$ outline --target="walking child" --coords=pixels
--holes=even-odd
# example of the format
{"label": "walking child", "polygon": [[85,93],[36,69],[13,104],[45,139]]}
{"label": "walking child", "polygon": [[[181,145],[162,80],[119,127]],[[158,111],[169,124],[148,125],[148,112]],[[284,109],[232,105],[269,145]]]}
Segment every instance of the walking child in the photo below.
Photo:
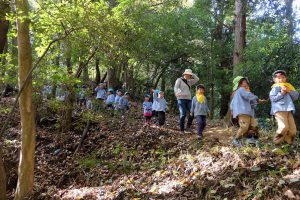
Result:
{"label": "walking child", "polygon": [[[256,108],[258,101],[258,97],[249,91],[249,82],[247,78],[246,77],[238,76],[233,80],[234,86],[233,90],[234,94],[230,105],[230,109],[234,118],[238,118],[239,128],[233,141],[233,145],[240,146],[241,144],[241,139],[246,135],[249,130],[253,130],[257,131],[258,127],[258,123],[254,117],[255,113],[254,109]],[[255,138],[251,138],[252,141]]]}
{"label": "walking child", "polygon": [[157,117],[156,125],[158,125],[160,127],[164,125],[165,123],[165,114],[167,106],[166,101],[164,97],[164,92],[159,90],[152,90],[153,94],[153,103],[152,108],[153,112],[151,113],[154,113],[155,117]]}
{"label": "walking child", "polygon": [[116,110],[120,99],[122,96],[122,91],[121,90],[117,90],[116,93],[114,105]]}
{"label": "walking child", "polygon": [[103,108],[103,104],[105,99],[106,99],[106,95],[107,93],[105,89],[104,90],[105,86],[104,83],[99,83],[97,87],[95,89],[96,93],[97,92],[96,96],[97,102],[97,110],[99,110],[99,108]]}
{"label": "walking child", "polygon": [[114,91],[111,87],[108,91],[108,95],[106,101],[105,100],[106,106],[106,108],[110,110],[113,110],[114,108],[115,97],[113,93]]}
{"label": "walking child", "polygon": [[83,85],[81,91],[79,93],[79,106],[81,107],[86,105],[86,100],[87,96],[86,98],[87,94],[87,89],[85,85]]}
{"label": "walking child", "polygon": [[274,115],[277,122],[278,128],[275,135],[274,140],[274,144],[279,144],[284,141],[289,144],[293,144],[296,134],[297,130],[293,116],[293,114],[295,111],[295,107],[293,101],[298,100],[299,94],[291,84],[287,82],[287,76],[285,70],[278,70],[273,73],[273,79],[274,83],[271,90],[269,95],[271,103],[271,114]]}
{"label": "walking child", "polygon": [[150,102],[150,97],[152,97],[148,94],[146,94],[144,98],[143,106],[144,114],[145,121],[144,123],[145,125],[149,125],[151,124],[152,110],[152,102]]}
{"label": "walking child", "polygon": [[199,138],[199,140],[202,140],[203,136],[203,130],[205,129],[206,125],[206,121],[207,117],[210,117],[210,111],[209,109],[207,100],[205,96],[205,87],[201,84],[196,87],[196,96],[193,97],[192,102],[191,113],[189,113],[195,117],[196,117],[197,123],[197,130]]}
{"label": "walking child", "polygon": [[127,92],[121,97],[120,98],[117,105],[117,110],[119,110],[125,112],[127,110],[129,110],[129,95],[131,95]]}

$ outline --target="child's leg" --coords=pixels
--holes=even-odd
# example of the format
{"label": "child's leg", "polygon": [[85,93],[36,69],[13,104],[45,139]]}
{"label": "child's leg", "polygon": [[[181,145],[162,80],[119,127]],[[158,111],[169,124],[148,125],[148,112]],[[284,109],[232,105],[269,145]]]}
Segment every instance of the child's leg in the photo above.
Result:
{"label": "child's leg", "polygon": [[277,122],[278,128],[276,132],[276,134],[273,141],[274,141],[275,144],[279,144],[280,143],[284,140],[285,136],[287,133],[289,129],[288,116],[288,112],[276,112],[275,114],[275,118]]}
{"label": "child's leg", "polygon": [[198,115],[196,116],[197,120],[197,131],[199,136],[202,136],[203,135],[203,131],[206,125],[206,116],[202,115]]}
{"label": "child's leg", "polygon": [[157,112],[158,116],[158,124],[159,126],[163,126],[165,122],[165,112],[163,111],[159,111]]}
{"label": "child's leg", "polygon": [[289,144],[293,144],[293,142],[294,142],[297,131],[296,125],[292,114],[290,111],[288,114],[288,119],[289,129],[285,137],[285,141]]}
{"label": "child's leg", "polygon": [[202,133],[205,128],[206,126],[206,115],[201,115],[202,121]]}
{"label": "child's leg", "polygon": [[251,117],[250,122],[249,133],[250,133],[252,137],[257,138],[258,138],[258,125],[257,120],[253,117]]}
{"label": "child's leg", "polygon": [[251,120],[251,116],[245,115],[240,115],[238,116],[239,122],[239,126],[240,126],[238,130],[236,135],[236,139],[241,139],[248,130],[250,125]]}

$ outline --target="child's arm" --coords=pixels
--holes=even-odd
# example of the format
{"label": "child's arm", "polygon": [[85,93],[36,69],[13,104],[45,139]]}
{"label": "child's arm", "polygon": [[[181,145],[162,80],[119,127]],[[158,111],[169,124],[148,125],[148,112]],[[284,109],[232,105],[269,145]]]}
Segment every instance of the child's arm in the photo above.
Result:
{"label": "child's arm", "polygon": [[153,90],[153,99],[156,100],[158,99],[158,95],[157,90]]}
{"label": "child's arm", "polygon": [[284,96],[281,92],[281,91],[280,87],[275,87],[277,86],[273,87],[271,91],[270,92],[269,96],[271,101],[276,102],[284,98]]}
{"label": "child's arm", "polygon": [[250,101],[255,101],[259,98],[257,96],[250,92],[246,91],[246,89],[242,88],[240,91],[241,96],[245,99],[249,100]]}

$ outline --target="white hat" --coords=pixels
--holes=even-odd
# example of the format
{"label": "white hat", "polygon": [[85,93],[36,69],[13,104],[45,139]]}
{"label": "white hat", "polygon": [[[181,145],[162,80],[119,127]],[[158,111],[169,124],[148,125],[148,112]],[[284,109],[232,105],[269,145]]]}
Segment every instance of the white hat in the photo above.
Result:
{"label": "white hat", "polygon": [[183,74],[183,75],[187,74],[188,75],[193,75],[192,70],[190,69],[185,69],[184,73]]}

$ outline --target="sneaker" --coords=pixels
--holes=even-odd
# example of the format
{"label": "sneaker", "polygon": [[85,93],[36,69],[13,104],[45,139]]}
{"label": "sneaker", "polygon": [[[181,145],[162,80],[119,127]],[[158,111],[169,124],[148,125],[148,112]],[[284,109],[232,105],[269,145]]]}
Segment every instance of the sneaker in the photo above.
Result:
{"label": "sneaker", "polygon": [[250,144],[255,145],[256,143],[256,139],[252,137],[247,139],[247,143]]}
{"label": "sneaker", "polygon": [[190,128],[185,128],[187,129],[183,132],[186,133],[192,133],[192,129]]}
{"label": "sneaker", "polygon": [[201,141],[202,141],[203,137],[203,135],[201,134],[198,135],[198,140]]}
{"label": "sneaker", "polygon": [[233,145],[238,147],[242,146],[240,141],[239,140],[235,138],[233,141]]}

